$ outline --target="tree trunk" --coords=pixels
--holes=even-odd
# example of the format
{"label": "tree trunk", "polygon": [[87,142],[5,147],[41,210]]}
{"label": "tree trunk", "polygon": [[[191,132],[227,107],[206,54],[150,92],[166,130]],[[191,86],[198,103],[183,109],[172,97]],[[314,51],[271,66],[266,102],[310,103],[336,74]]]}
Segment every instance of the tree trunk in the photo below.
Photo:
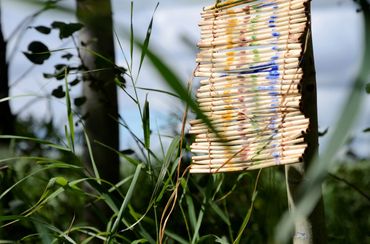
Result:
{"label": "tree trunk", "polygon": [[[306,42],[303,59],[301,65],[304,75],[301,83],[302,93],[301,109],[305,116],[310,119],[310,124],[305,139],[308,146],[304,154],[303,163],[285,166],[289,209],[293,212],[299,200],[298,188],[305,179],[305,172],[318,150],[318,131],[317,106],[316,73],[314,63],[314,59],[312,43],[310,15],[310,3],[308,3],[306,7],[307,11],[308,23],[306,35],[307,39],[302,41]],[[293,238],[293,243],[327,243],[324,208],[323,200],[322,197],[311,214],[307,219],[300,219],[295,222],[295,230]]]}
{"label": "tree trunk", "polygon": [[[6,58],[7,48],[7,44],[5,40],[3,34],[2,29],[1,2],[0,5],[0,100],[9,96],[9,85],[8,64]],[[9,101],[0,102],[0,134],[4,134],[9,135],[14,134],[14,117],[11,112]],[[0,146],[8,143],[3,140],[0,140]]]}
{"label": "tree trunk", "polygon": [[[84,76],[83,89],[83,93],[87,100],[83,107],[83,113],[86,117],[85,124],[85,129],[90,139],[94,158],[101,178],[112,183],[116,183],[119,179],[119,158],[117,154],[97,144],[96,140],[118,151],[119,145],[118,111],[117,98],[117,91],[114,79],[114,64],[115,58],[114,49],[112,12],[110,0],[77,0],[77,16],[84,27],[80,34],[80,53],[83,66],[87,72]],[[105,225],[104,221],[98,220],[96,215],[92,216],[91,210],[87,217],[88,221],[101,227]],[[110,211],[106,206],[100,205],[97,209],[97,213],[105,215],[105,219],[110,217]],[[85,161],[87,166],[91,171],[91,160],[87,148],[85,148]]]}

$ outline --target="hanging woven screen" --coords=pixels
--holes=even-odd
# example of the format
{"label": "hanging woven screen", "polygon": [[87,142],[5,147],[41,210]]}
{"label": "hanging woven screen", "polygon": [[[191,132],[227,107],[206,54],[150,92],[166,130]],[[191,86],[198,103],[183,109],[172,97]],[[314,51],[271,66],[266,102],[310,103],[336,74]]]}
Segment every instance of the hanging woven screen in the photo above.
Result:
{"label": "hanging woven screen", "polygon": [[201,39],[198,44],[200,51],[197,56],[198,66],[195,75],[201,77],[200,86],[197,92],[197,100],[201,109],[209,118],[218,134],[208,128],[202,120],[192,120],[190,133],[195,135],[195,140],[191,147],[193,155],[192,159],[191,172],[196,173],[213,173],[246,170],[300,162],[306,147],[303,136],[308,127],[309,121],[300,110],[300,84],[303,75],[300,65],[303,53],[307,23],[306,0],[228,0],[203,9],[199,25],[201,30]]}

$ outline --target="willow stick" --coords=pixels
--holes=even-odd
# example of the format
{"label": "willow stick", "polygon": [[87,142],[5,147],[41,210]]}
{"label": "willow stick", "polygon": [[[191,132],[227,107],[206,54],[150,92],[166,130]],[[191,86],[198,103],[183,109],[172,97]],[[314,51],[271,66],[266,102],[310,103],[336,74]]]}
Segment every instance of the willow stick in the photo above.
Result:
{"label": "willow stick", "polygon": [[265,18],[250,18],[248,15],[243,18],[239,18],[220,21],[218,24],[214,23],[210,25],[201,26],[201,39],[208,39],[205,37],[211,38],[223,33],[227,35],[234,34],[244,34],[251,31],[264,30],[276,30],[286,28],[293,28],[297,26],[304,25],[307,19],[303,13],[297,13],[297,16],[285,16],[274,18],[275,19],[268,18],[268,14]]}
{"label": "willow stick", "polygon": [[296,44],[299,40],[302,37],[303,33],[291,33],[287,34],[288,38],[283,38],[283,37],[276,41],[275,37],[268,38],[261,40],[254,40],[247,42],[229,43],[217,45],[213,44],[205,45],[199,48],[203,49],[207,48],[207,50],[212,47],[214,52],[215,51],[220,51],[228,49],[240,48],[242,47],[246,48],[262,46],[269,46],[273,47],[274,46],[283,45]]}
{"label": "willow stick", "polygon": [[252,31],[246,34],[244,34],[238,37],[234,37],[224,36],[220,38],[214,38],[216,39],[211,38],[206,40],[202,40],[196,45],[200,48],[221,47],[227,46],[225,47],[228,48],[232,45],[239,44],[243,44],[252,42],[261,42],[261,43],[269,41],[269,45],[277,39],[280,40],[275,43],[281,43],[284,39],[284,41],[294,34],[302,34],[304,30],[304,26],[299,26],[292,29],[281,31],[275,35],[275,33],[271,33],[271,31]]}
{"label": "willow stick", "polygon": [[208,49],[202,50],[197,54],[197,58],[208,57],[212,57],[214,58],[227,56],[238,55],[239,53],[250,52],[258,54],[262,52],[268,52],[273,51],[283,53],[288,52],[291,50],[298,50],[302,51],[302,44],[298,43],[286,44],[288,43],[282,43],[284,44],[279,44],[263,46],[259,47],[254,45],[253,49],[234,50],[230,49],[220,50]]}
{"label": "willow stick", "polygon": [[[221,34],[227,35],[234,34],[244,34],[251,31],[264,30],[276,30],[286,28],[292,28],[296,26],[304,25],[307,19],[304,15],[303,13],[298,13],[297,16],[291,16],[279,17],[275,19],[271,23],[271,18],[265,17],[267,18],[252,19],[246,15],[244,18],[241,18],[226,20],[223,23],[206,26],[201,26],[201,39],[214,38]],[[249,23],[253,23],[249,25]]]}
{"label": "willow stick", "polygon": [[[226,80],[230,79],[225,76],[225,73],[220,72],[218,73],[213,73],[209,71],[203,72],[196,71],[195,73],[196,77],[209,77],[210,81],[215,79],[220,80]],[[271,75],[271,70],[265,70],[267,71],[262,71],[259,73],[247,73],[249,72],[241,73],[229,73],[227,74],[231,77],[237,77],[235,76],[244,77],[251,77],[253,78],[262,77],[266,78]],[[291,68],[290,68],[286,70],[279,67],[279,68],[278,72],[280,76],[290,75],[301,74],[303,73],[299,67]]]}
{"label": "willow stick", "polygon": [[[205,16],[201,16],[202,20],[205,21],[226,20],[248,16],[254,21],[260,19],[271,18],[272,15],[257,13],[259,14],[251,14],[250,9],[242,8],[236,8],[228,11],[226,11],[230,13],[229,14],[225,14],[225,12],[218,12],[218,14]],[[288,17],[290,16],[285,13],[289,11],[278,13],[275,11],[273,16],[275,17],[273,18],[290,18]],[[295,17],[299,14],[294,14]]]}
{"label": "willow stick", "polygon": [[274,4],[278,4],[282,6],[289,6],[289,3],[294,4],[300,3],[302,4],[308,1],[306,0],[292,0],[287,3],[287,1],[281,0],[273,0],[267,1],[269,0],[261,1],[248,1],[238,0],[232,1],[228,0],[208,7],[203,8],[203,13],[200,15],[204,16],[208,14],[212,14],[221,10],[223,10],[226,8],[231,8],[239,5],[244,3],[247,4],[244,9],[251,9],[249,8],[256,9],[259,5],[262,6],[270,3]]}

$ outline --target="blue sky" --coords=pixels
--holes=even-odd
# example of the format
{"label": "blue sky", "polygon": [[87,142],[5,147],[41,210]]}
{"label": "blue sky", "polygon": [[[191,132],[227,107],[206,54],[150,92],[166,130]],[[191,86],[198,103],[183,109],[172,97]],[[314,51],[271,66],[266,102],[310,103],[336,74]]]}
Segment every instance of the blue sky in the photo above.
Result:
{"label": "blue sky", "polygon": [[[358,69],[361,56],[362,36],[362,29],[361,15],[357,13],[351,0],[313,0],[312,7],[313,36],[317,74],[319,114],[319,124],[321,129],[332,128],[335,122],[350,85]],[[160,5],[155,15],[154,27],[150,46],[165,59],[185,81],[189,78],[195,65],[194,59],[195,55],[194,49],[183,41],[184,37],[195,45],[199,37],[197,25],[201,8],[214,2],[209,0],[168,0],[160,1]],[[12,95],[29,94],[44,94],[56,87],[56,82],[42,80],[42,72],[52,72],[52,65],[36,67],[31,74],[12,86]],[[171,119],[170,113],[180,114],[184,108],[176,99],[155,93],[150,93],[149,97],[152,108],[152,124],[155,131],[157,126],[164,129],[167,125],[167,121]],[[51,101],[46,99],[21,112],[21,116],[34,115],[40,118],[44,116],[54,116],[57,123],[65,124],[65,107],[62,101],[54,99]],[[146,29],[157,1],[135,0],[134,23],[136,36],[145,37]],[[14,0],[2,0],[4,7],[3,19],[8,35],[22,18],[33,12],[30,8],[14,3]],[[113,0],[115,20],[118,34],[124,36],[123,29],[127,29],[129,18],[129,1]],[[123,94],[120,97],[121,110],[131,127],[140,134],[141,129],[137,122],[140,116],[132,101]],[[168,89],[151,67],[149,63],[145,63],[138,85],[158,89]],[[32,65],[20,54],[15,57],[11,67],[11,76],[14,81],[24,69]],[[33,25],[50,23],[54,20],[73,21],[73,17],[57,13],[46,13]],[[28,29],[25,39],[30,38],[42,40],[46,39],[50,48],[58,48],[61,44],[57,38],[43,36]],[[360,131],[370,126],[370,109],[365,109],[359,121],[358,131],[353,132],[361,135]],[[370,137],[363,134],[359,138],[359,147],[362,154],[370,155]],[[12,101],[12,106],[15,111],[20,111],[24,105],[29,104],[29,99],[23,98]],[[117,63],[124,65],[122,51],[117,51]],[[132,141],[122,139],[122,147],[129,147]],[[21,41],[20,50],[25,50],[29,41]],[[147,92],[140,92],[140,96],[143,100]],[[128,48],[128,43],[123,39],[123,45]],[[121,137],[125,139],[127,134],[123,132]],[[369,96],[366,103],[370,104]],[[80,91],[74,90],[75,95]],[[73,1],[65,1],[72,4]],[[134,59],[138,61],[138,55]],[[129,93],[133,91],[128,88]],[[324,138],[322,142],[326,143]]]}

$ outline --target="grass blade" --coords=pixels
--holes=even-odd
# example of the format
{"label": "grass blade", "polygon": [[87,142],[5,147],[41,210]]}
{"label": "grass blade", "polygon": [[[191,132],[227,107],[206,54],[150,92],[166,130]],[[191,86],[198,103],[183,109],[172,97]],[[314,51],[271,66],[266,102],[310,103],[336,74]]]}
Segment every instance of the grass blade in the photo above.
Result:
{"label": "grass blade", "polygon": [[71,102],[70,98],[69,89],[67,78],[67,70],[65,70],[65,77],[66,95],[67,113],[68,122],[69,126],[69,135],[70,136],[66,135],[68,140],[70,141],[71,149],[72,152],[75,152],[75,148],[74,144],[75,138],[75,131],[74,126],[73,115],[71,106]]}
{"label": "grass blade", "polygon": [[149,102],[147,96],[146,97],[143,112],[143,120],[142,118],[144,136],[144,145],[146,149],[149,149],[150,147],[150,133],[151,135],[150,128],[150,117]]}
{"label": "grass blade", "polygon": [[257,188],[259,180],[262,170],[259,170],[259,171],[256,178],[255,183],[254,189],[252,195],[251,205],[246,215],[240,228],[237,236],[233,244],[239,244],[243,233],[249,222],[252,212],[254,208],[254,203],[257,196]]}
{"label": "grass blade", "polygon": [[132,70],[133,60],[133,56],[134,40],[134,36],[133,19],[133,13],[134,5],[133,1],[131,1],[130,6],[130,62],[131,60],[130,66],[130,70]]}
{"label": "grass blade", "polygon": [[[161,184],[162,184],[166,174],[168,171],[170,163],[173,159],[175,155],[177,155],[180,139],[179,135],[172,140],[172,141],[167,151],[167,153],[165,157],[159,174],[157,180],[153,193],[152,198],[155,196],[158,191]],[[164,191],[166,188],[165,186],[162,190]],[[158,201],[161,199],[159,198],[155,199]],[[161,197],[162,195],[163,194],[158,195]]]}
{"label": "grass blade", "polygon": [[20,136],[6,135],[0,135],[0,139],[7,139],[24,140],[31,141],[45,145],[46,145],[53,148],[60,150],[69,152],[71,151],[70,148],[68,148],[61,146],[49,141],[36,138]]}
{"label": "grass blade", "polygon": [[143,165],[141,164],[136,167],[136,168],[132,181],[128,190],[125,198],[122,204],[115,220],[110,231],[110,237],[108,240],[108,244],[110,239],[116,232],[117,232],[119,224],[121,221],[124,211],[129,203],[133,195],[134,190],[138,182],[139,177],[141,170],[143,167]]}
{"label": "grass blade", "polygon": [[154,13],[155,13],[159,5],[159,2],[158,2],[155,8],[149,24],[144,42],[140,46],[142,51],[141,55],[140,62],[138,70],[138,73],[139,75],[142,67],[142,65],[148,50],[149,43],[152,30],[154,17]]}
{"label": "grass blade", "polygon": [[100,178],[99,172],[94,159],[93,152],[91,146],[90,140],[85,130],[84,133],[84,134],[86,142],[87,145],[90,158],[94,173],[95,177],[96,177],[99,184],[101,183]]}

